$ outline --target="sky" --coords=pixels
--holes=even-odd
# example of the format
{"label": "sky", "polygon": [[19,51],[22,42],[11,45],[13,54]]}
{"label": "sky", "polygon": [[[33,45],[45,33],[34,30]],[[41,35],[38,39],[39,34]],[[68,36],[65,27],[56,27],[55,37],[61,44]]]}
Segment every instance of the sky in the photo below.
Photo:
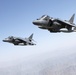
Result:
{"label": "sky", "polygon": [[[49,52],[51,53],[52,51],[61,50],[65,49],[65,50],[69,49],[76,48],[75,45],[76,47],[76,35],[75,31],[74,33],[51,33],[47,30],[44,30],[40,29],[36,26],[32,24],[33,20],[34,20],[40,17],[45,14],[49,15],[50,16],[55,18],[59,18],[63,20],[69,20],[73,13],[75,13],[76,15],[76,0],[30,0],[32,1],[28,0],[0,0],[0,64],[6,62],[12,61],[19,60],[25,57],[29,57],[34,56],[38,54]],[[21,37],[26,38],[24,37],[28,37],[33,33],[34,33],[34,37],[32,38],[37,41],[37,45],[35,46],[15,46],[12,44],[2,42],[3,39],[7,37],[13,35],[11,36]],[[76,17],[74,22],[75,24],[76,22]]]}

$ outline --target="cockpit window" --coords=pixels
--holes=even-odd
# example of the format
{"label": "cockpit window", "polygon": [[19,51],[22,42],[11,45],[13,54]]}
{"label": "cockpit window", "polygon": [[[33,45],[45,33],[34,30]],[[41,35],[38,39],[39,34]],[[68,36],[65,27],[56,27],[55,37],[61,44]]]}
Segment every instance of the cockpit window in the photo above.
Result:
{"label": "cockpit window", "polygon": [[48,15],[44,17],[44,20],[48,20],[50,17]]}
{"label": "cockpit window", "polygon": [[46,15],[44,15],[40,18],[42,18]]}
{"label": "cockpit window", "polygon": [[39,20],[43,18],[44,20],[48,20],[50,17],[48,15],[44,15],[37,20]]}
{"label": "cockpit window", "polygon": [[36,20],[39,20],[45,16],[44,14],[43,16],[42,16],[38,19]]}
{"label": "cockpit window", "polygon": [[10,39],[11,39],[14,37],[12,36],[7,37]]}

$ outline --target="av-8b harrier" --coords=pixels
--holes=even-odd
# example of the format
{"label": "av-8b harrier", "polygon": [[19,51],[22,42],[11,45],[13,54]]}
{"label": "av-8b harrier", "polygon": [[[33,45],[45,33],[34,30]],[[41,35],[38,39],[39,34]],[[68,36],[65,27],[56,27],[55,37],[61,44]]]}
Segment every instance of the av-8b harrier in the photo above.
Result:
{"label": "av-8b harrier", "polygon": [[33,21],[33,24],[37,26],[42,29],[46,29],[50,31],[51,32],[69,32],[67,33],[72,32],[76,32],[76,25],[73,23],[75,15],[74,13],[71,18],[67,21],[68,20],[62,20],[58,18],[54,18],[47,15],[44,15],[40,18]]}
{"label": "av-8b harrier", "polygon": [[19,37],[9,36],[9,37],[4,39],[3,42],[7,42],[11,43],[15,45],[25,46],[26,45],[37,45],[31,41],[35,41],[31,38],[33,38],[33,34],[32,34],[27,38],[23,38]]}

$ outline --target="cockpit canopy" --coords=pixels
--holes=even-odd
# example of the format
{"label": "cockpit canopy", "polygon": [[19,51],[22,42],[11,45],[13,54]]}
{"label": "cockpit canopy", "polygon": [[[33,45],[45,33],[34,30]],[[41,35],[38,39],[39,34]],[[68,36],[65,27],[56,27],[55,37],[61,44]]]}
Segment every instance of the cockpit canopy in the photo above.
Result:
{"label": "cockpit canopy", "polygon": [[36,20],[42,20],[40,19],[46,20],[50,19],[50,16],[46,15],[42,15],[39,19]]}
{"label": "cockpit canopy", "polygon": [[13,39],[13,36],[10,36],[7,38],[12,39]]}

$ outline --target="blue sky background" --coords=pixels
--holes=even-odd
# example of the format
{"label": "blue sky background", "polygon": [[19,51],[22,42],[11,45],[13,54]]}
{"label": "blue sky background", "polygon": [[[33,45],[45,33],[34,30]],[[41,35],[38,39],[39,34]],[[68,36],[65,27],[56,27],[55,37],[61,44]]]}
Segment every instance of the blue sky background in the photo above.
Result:
{"label": "blue sky background", "polygon": [[[67,49],[74,48],[76,48],[75,45],[76,47],[76,33],[50,33],[50,32],[46,30],[42,30],[38,28],[32,24],[32,21],[40,17],[45,14],[49,15],[50,16],[55,18],[59,18],[63,20],[65,20],[63,19],[69,20],[73,13],[75,13],[76,15],[76,0],[0,0],[0,63],[11,61],[12,61],[24,58],[25,57],[30,57],[30,56],[46,52],[52,51],[61,50],[65,49],[67,52]],[[15,46],[11,44],[2,42],[3,39],[9,36],[14,35],[12,36],[25,37],[29,37],[33,32],[34,34],[34,38],[37,42],[37,45],[35,46],[26,46],[22,47],[20,46]],[[74,22],[75,24],[76,22],[76,17]]]}

